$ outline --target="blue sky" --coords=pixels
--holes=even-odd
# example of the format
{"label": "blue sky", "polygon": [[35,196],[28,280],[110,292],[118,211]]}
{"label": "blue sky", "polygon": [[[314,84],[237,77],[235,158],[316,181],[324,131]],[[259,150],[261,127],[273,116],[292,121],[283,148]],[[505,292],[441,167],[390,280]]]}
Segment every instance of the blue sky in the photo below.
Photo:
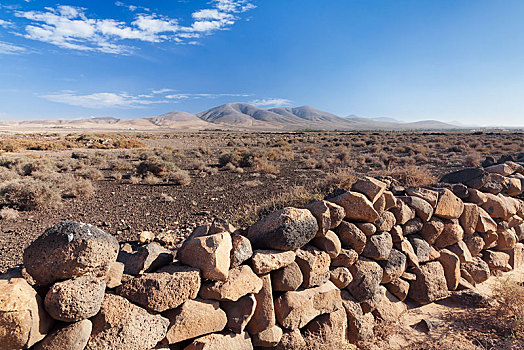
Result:
{"label": "blue sky", "polygon": [[98,116],[109,116],[129,118],[157,115],[174,110],[197,112],[228,102],[248,102],[262,107],[310,105],[343,116],[352,114],[371,117],[390,117],[405,121],[434,119],[480,125],[524,125],[524,1],[446,0],[297,0],[135,1],[82,1],[0,0],[0,119],[76,118]]}

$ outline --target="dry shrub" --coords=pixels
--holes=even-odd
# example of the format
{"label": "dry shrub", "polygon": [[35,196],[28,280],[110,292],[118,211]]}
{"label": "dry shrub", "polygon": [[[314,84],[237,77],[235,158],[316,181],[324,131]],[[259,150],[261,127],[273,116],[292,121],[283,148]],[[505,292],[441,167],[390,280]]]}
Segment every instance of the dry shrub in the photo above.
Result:
{"label": "dry shrub", "polygon": [[99,170],[95,168],[90,168],[77,172],[77,174],[85,178],[85,179],[94,180],[100,180],[104,178],[104,177],[103,173]]}
{"label": "dry shrub", "polygon": [[111,173],[110,177],[115,180],[121,180],[122,178],[122,174],[119,172],[115,172]]}
{"label": "dry shrub", "polygon": [[331,172],[327,173],[323,179],[318,182],[317,186],[322,192],[327,193],[331,192],[336,188],[341,188],[346,190],[350,190],[352,185],[356,182],[357,178],[354,172],[349,169],[345,168],[338,168]]}
{"label": "dry shrub", "polygon": [[140,175],[146,175],[148,172],[158,177],[165,177],[169,175],[171,171],[176,170],[176,166],[172,163],[164,161],[160,158],[154,157],[156,158],[152,158],[142,161],[137,167],[137,173]]}
{"label": "dry shrub", "polygon": [[16,210],[12,208],[9,208],[5,207],[0,210],[0,218],[3,220],[14,220],[18,219],[19,215],[19,212]]}
{"label": "dry shrub", "polygon": [[171,173],[168,178],[169,178],[169,182],[176,183],[174,184],[185,186],[185,185],[189,185],[191,182],[191,178],[188,172],[184,170],[178,170]]}
{"label": "dry shrub", "polygon": [[477,153],[471,153],[473,154],[468,154],[464,159],[464,165],[468,167],[479,167],[481,164],[481,158],[479,154]]}
{"label": "dry shrub", "polygon": [[266,160],[261,159],[257,159],[255,167],[256,171],[257,171],[268,174],[276,174],[280,173],[280,167],[274,164],[273,164]]}
{"label": "dry shrub", "polygon": [[141,178],[137,176],[131,176],[130,178],[130,182],[133,184],[139,184],[141,182]]}
{"label": "dry shrub", "polygon": [[95,189],[92,183],[89,179],[85,179],[79,178],[74,181],[71,185],[70,189],[64,193],[64,195],[73,197],[78,198],[85,198],[90,197],[95,193]]}
{"label": "dry shrub", "polygon": [[24,210],[30,210],[44,208],[51,208],[61,206],[61,197],[60,193],[56,188],[52,188],[49,184],[37,179],[29,178],[21,178],[23,179],[12,180],[1,185],[0,190],[0,200],[3,205],[17,209]]}
{"label": "dry shrub", "polygon": [[158,177],[151,173],[147,173],[143,178],[143,183],[150,185],[156,185],[163,181],[162,180],[162,179]]}
{"label": "dry shrub", "polygon": [[507,278],[501,281],[494,289],[493,296],[498,303],[497,312],[498,318],[497,322],[506,326],[506,328],[510,330],[514,337],[520,340],[524,340],[524,286],[523,282],[517,282],[511,279]]}
{"label": "dry shrub", "polygon": [[390,176],[397,180],[402,184],[406,186],[426,186],[434,184],[438,181],[437,177],[432,174],[426,167],[424,167],[413,165],[409,165],[404,167],[398,167],[391,169],[386,170],[381,172],[379,175]]}

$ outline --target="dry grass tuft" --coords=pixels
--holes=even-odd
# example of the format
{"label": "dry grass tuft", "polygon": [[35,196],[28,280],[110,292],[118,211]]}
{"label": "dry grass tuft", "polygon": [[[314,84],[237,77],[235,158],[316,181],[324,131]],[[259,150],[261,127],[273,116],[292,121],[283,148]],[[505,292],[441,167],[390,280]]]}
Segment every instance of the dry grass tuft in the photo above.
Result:
{"label": "dry grass tuft", "polygon": [[380,175],[386,176],[390,176],[395,179],[399,181],[402,185],[409,186],[426,186],[434,184],[438,181],[437,177],[432,174],[427,167],[413,165],[409,165],[404,167],[398,167],[379,172]]}
{"label": "dry grass tuft", "polygon": [[495,287],[493,295],[499,306],[497,310],[498,321],[508,329],[509,329],[515,338],[520,340],[524,340],[524,282],[517,282],[508,278],[508,279],[503,280]]}
{"label": "dry grass tuft", "polygon": [[14,220],[18,219],[19,215],[19,213],[17,210],[10,208],[9,208],[5,207],[7,208],[2,208],[0,211],[0,218],[3,220]]}

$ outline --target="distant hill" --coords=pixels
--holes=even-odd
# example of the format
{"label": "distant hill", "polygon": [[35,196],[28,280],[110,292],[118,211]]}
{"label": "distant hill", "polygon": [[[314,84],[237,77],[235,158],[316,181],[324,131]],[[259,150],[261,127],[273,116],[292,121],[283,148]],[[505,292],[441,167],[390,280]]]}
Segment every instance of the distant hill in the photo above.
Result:
{"label": "distant hill", "polygon": [[228,103],[197,114],[175,111],[158,116],[133,119],[119,119],[110,117],[70,120],[45,120],[0,122],[0,129],[87,129],[110,130],[199,130],[206,129],[280,131],[289,131],[309,129],[330,130],[434,130],[459,129],[460,126],[445,123],[433,120],[429,120],[407,123],[402,123],[390,118],[364,118],[352,115],[344,118],[309,106],[295,107],[261,108],[245,103]]}

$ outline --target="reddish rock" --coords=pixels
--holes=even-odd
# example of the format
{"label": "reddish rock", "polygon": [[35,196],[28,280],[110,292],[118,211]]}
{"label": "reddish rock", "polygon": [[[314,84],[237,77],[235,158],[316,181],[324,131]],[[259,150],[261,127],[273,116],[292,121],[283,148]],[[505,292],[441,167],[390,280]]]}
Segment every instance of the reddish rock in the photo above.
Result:
{"label": "reddish rock", "polygon": [[370,201],[374,203],[384,192],[387,186],[384,182],[378,180],[371,177],[366,176],[357,180],[352,186],[352,190],[358,192],[365,194]]}
{"label": "reddish rock", "polygon": [[291,291],[296,290],[302,285],[303,281],[303,276],[299,266],[295,261],[293,263],[281,269],[272,272],[271,275],[273,290],[278,291]]}
{"label": "reddish rock", "polygon": [[460,270],[460,260],[458,256],[449,250],[443,248],[440,252],[440,256],[439,261],[443,267],[448,289],[451,290],[456,290],[458,286],[461,277]]}
{"label": "reddish rock", "polygon": [[324,237],[317,237],[312,240],[312,244],[321,250],[329,254],[330,257],[333,258],[337,257],[340,253],[342,248],[341,246],[341,242],[338,236],[332,231],[328,231]]}
{"label": "reddish rock", "polygon": [[261,290],[263,283],[261,279],[255,274],[249,266],[245,265],[242,265],[230,270],[228,279],[225,281],[204,281],[200,290],[200,296],[204,299],[210,299],[222,301],[236,301],[246,294],[257,293]]}
{"label": "reddish rock", "polygon": [[400,301],[404,301],[406,298],[408,294],[409,290],[409,283],[401,278],[398,278],[384,285],[390,293],[397,297]]}
{"label": "reddish rock", "polygon": [[88,320],[83,320],[78,322],[70,324],[66,324],[57,328],[44,338],[44,340],[36,344],[34,348],[36,350],[57,350],[61,349],[74,350],[83,350],[86,346],[92,330],[92,323]]}
{"label": "reddish rock", "polygon": [[419,232],[420,236],[430,244],[434,244],[437,239],[441,234],[444,229],[444,223],[441,219],[434,217],[429,221],[423,224],[421,231]]}
{"label": "reddish rock", "polygon": [[413,270],[416,276],[415,281],[410,281],[409,297],[420,304],[427,304],[449,296],[447,285],[447,283],[442,265],[438,262],[430,262]]}
{"label": "reddish rock", "polygon": [[340,241],[343,248],[347,248],[354,249],[359,255],[364,250],[366,243],[366,236],[355,224],[344,221],[335,229],[335,233],[339,236]]}
{"label": "reddish rock", "polygon": [[336,197],[329,200],[343,207],[346,214],[345,218],[349,220],[368,222],[373,222],[378,219],[379,215],[373,206],[372,202],[364,195],[360,193],[356,192],[346,192]]}
{"label": "reddish rock", "polygon": [[331,266],[338,267],[340,266],[349,268],[352,265],[358,260],[358,255],[355,250],[349,249],[342,249],[340,254],[335,258],[331,260]]}
{"label": "reddish rock", "polygon": [[246,329],[252,334],[256,334],[274,326],[275,324],[275,311],[272,294],[273,292],[270,274],[260,276],[263,284],[259,292],[254,295],[256,302],[256,307],[254,313],[249,322]]}
{"label": "reddish rock", "polygon": [[490,270],[488,264],[483,260],[477,257],[468,263],[461,263],[461,269],[465,270],[473,280],[473,284],[477,283],[481,283],[485,281],[489,278],[490,274]]}
{"label": "reddish rock", "polygon": [[511,266],[509,264],[510,257],[508,253],[488,250],[484,250],[482,259],[488,264],[490,270],[498,270],[506,272],[511,270]]}
{"label": "reddish rock", "polygon": [[415,211],[410,207],[403,201],[399,200],[398,202],[397,200],[397,206],[390,209],[390,210],[394,215],[396,219],[396,223],[400,225],[403,225],[410,220],[414,218],[415,218]]}
{"label": "reddish rock", "polygon": [[231,331],[238,334],[242,333],[254,314],[256,306],[256,298],[252,295],[248,295],[241,298],[235,302],[222,302],[221,305],[222,309],[226,312],[227,316],[227,328]]}
{"label": "reddish rock", "polygon": [[261,250],[256,250],[253,255],[251,260],[252,264],[253,270],[256,274],[264,274],[287,266],[295,261],[296,252],[290,251]]}
{"label": "reddish rock", "polygon": [[303,279],[302,287],[308,288],[321,285],[329,280],[329,268],[331,260],[328,254],[311,246],[307,246],[302,249],[296,251],[296,262],[302,271]]}
{"label": "reddish rock", "polygon": [[184,348],[184,350],[213,350],[217,349],[240,350],[252,350],[253,348],[249,334],[245,333],[240,334],[230,333],[224,334],[210,334],[200,338],[195,339],[191,344]]}
{"label": "reddish rock", "polygon": [[458,220],[444,220],[444,228],[441,234],[439,235],[434,244],[436,247],[441,248],[449,246],[458,242],[463,239],[464,235],[464,231],[460,225],[459,226]]}
{"label": "reddish rock", "polygon": [[240,265],[253,256],[253,252],[250,241],[245,237],[239,234],[231,234],[232,244],[232,248],[230,254],[230,267],[232,268],[236,267]]}
{"label": "reddish rock", "polygon": [[344,267],[337,267],[335,268],[330,270],[330,279],[332,283],[336,285],[338,289],[344,289],[352,280],[352,276],[348,268]]}
{"label": "reddish rock", "polygon": [[458,219],[461,215],[463,211],[464,207],[464,203],[448,189],[444,189],[440,195],[433,215],[446,219]]}
{"label": "reddish rock", "polygon": [[476,230],[477,225],[479,218],[479,208],[476,204],[470,203],[465,203],[463,212],[459,219],[460,224],[464,230],[464,234],[473,234]]}

